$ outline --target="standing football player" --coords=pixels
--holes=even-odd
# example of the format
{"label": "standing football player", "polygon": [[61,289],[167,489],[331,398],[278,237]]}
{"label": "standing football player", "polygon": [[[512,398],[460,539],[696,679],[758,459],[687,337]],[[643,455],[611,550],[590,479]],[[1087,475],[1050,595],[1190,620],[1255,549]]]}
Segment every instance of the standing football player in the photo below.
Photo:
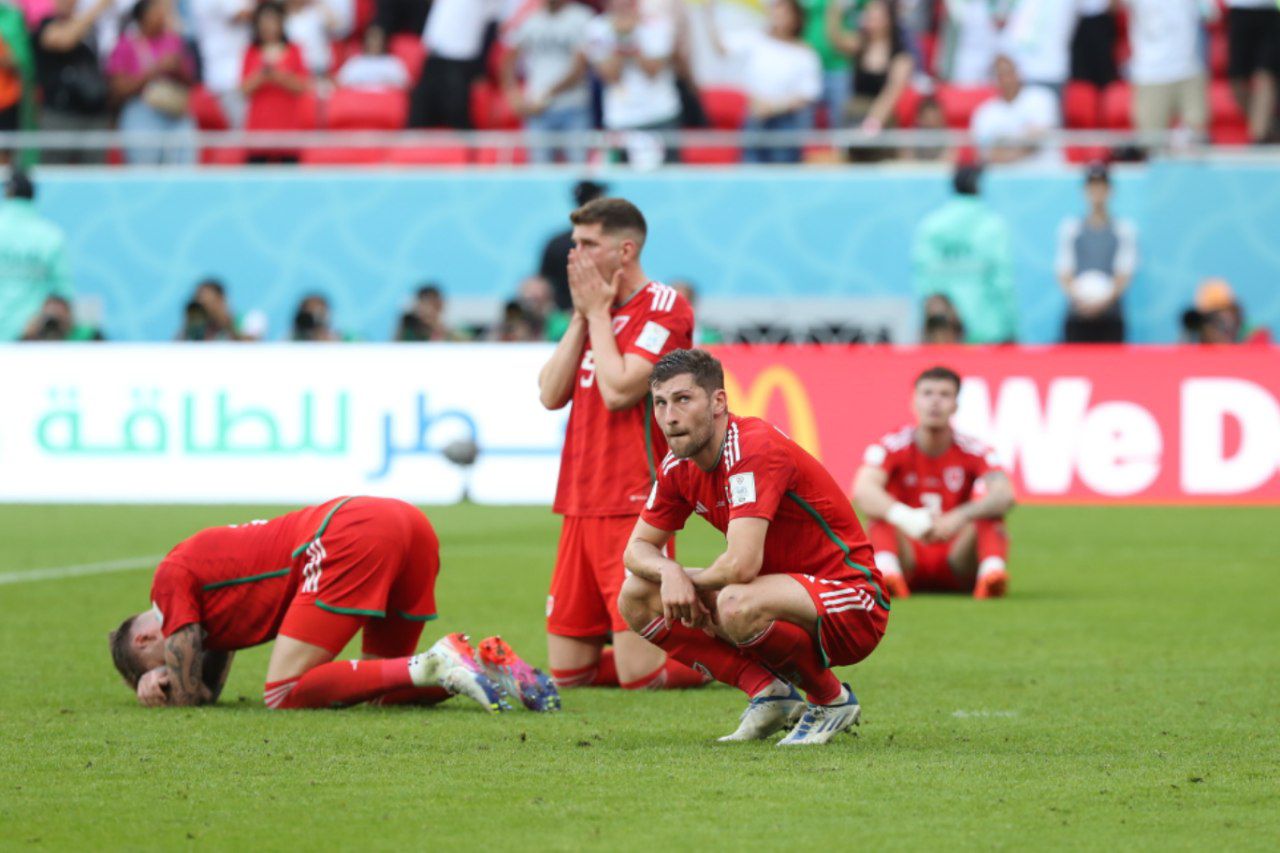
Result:
{"label": "standing football player", "polygon": [[[765,420],[735,416],[728,411],[722,366],[715,358],[700,350],[679,350],[658,361],[651,378],[655,413],[671,447],[626,551],[627,578],[619,605],[631,627],[676,659],[744,691],[751,698],[737,730],[721,741],[764,739],[796,721],[779,746],[822,744],[860,721],[861,708],[851,688],[837,679],[830,666],[857,664],[874,650],[886,630],[890,606],[873,563],[872,548],[843,492],[821,463]],[[706,568],[687,568],[665,554],[666,544],[692,513],[700,515],[726,536],[726,550]]]}
{"label": "standing football player", "polygon": [[653,424],[649,380],[655,361],[672,350],[692,345],[693,313],[687,301],[672,288],[649,279],[640,265],[648,228],[640,209],[622,198],[593,199],[571,214],[573,247],[567,266],[574,312],[569,327],[539,375],[540,402],[550,410],[572,404],[563,447],[554,511],[564,518],[547,604],[548,657],[552,675],[561,687],[602,686],[647,689],[692,687],[706,683],[704,676],[666,658],[663,651],[631,632],[616,607],[624,577],[623,552],[655,477],[655,462],[667,452],[661,431]]}
{"label": "standing football player", "polygon": [[853,497],[857,509],[872,520],[869,531],[875,551],[875,560],[893,596],[901,598],[916,590],[968,592],[981,599],[1004,596],[1008,586],[1008,538],[1004,522],[1015,501],[1012,485],[988,446],[951,428],[961,384],[960,376],[946,367],[934,367],[920,374],[914,382],[913,407],[917,422],[890,433],[868,448],[854,483]]}

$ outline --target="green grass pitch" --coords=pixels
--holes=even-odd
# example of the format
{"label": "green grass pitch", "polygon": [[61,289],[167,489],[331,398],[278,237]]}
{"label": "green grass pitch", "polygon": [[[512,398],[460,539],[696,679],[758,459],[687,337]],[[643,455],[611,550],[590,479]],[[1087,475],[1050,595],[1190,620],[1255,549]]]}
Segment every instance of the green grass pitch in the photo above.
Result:
{"label": "green grass pitch", "polygon": [[[1275,848],[1280,838],[1280,530],[1275,508],[1026,508],[1013,515],[1012,597],[995,603],[923,595],[895,605],[886,639],[868,661],[846,672],[864,704],[864,725],[827,748],[785,752],[768,743],[722,746],[713,739],[733,729],[744,699],[728,687],[678,693],[569,692],[561,714],[488,716],[456,699],[437,708],[268,713],[260,704],[267,649],[240,654],[219,707],[152,711],[139,708],[111,671],[104,636],[124,615],[147,605],[147,570],[0,585],[0,848],[357,848],[699,849],[860,848]],[[444,542],[439,621],[428,625],[428,638],[445,631],[500,632],[533,661],[543,663],[542,612],[558,524],[546,510],[461,506],[428,510]],[[278,507],[0,507],[0,574],[157,554],[199,527],[260,517]],[[695,520],[680,547],[692,564],[713,555],[718,535]]]}

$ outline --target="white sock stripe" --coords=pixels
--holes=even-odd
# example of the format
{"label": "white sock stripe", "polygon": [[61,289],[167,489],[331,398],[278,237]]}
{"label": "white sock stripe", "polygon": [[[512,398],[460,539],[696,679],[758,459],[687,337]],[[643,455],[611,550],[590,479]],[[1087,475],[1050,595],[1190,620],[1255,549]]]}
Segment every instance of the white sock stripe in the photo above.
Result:
{"label": "white sock stripe", "polygon": [[666,625],[664,617],[657,617],[640,632],[640,635],[647,640],[658,633]]}

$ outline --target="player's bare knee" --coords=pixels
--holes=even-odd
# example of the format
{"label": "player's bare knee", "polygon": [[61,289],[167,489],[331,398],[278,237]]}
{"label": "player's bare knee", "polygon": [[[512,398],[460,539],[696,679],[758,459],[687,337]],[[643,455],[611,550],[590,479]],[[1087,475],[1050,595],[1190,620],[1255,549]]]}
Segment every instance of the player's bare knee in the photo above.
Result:
{"label": "player's bare knee", "polygon": [[628,576],[619,592],[618,603],[619,613],[633,630],[640,631],[661,611],[657,585],[636,576]]}
{"label": "player's bare knee", "polygon": [[730,639],[736,642],[744,642],[757,635],[764,626],[765,618],[757,597],[752,592],[747,585],[733,584],[722,589],[717,598],[717,608],[720,625]]}

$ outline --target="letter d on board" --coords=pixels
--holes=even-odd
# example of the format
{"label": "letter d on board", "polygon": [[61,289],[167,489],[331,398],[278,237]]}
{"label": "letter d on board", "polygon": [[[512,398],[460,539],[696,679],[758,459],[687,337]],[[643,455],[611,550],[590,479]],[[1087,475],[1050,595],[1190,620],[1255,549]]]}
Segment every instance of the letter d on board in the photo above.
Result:
{"label": "letter d on board", "polygon": [[[1220,495],[1240,494],[1261,487],[1275,474],[1280,463],[1280,404],[1267,389],[1247,380],[1228,378],[1199,378],[1185,380],[1181,390],[1181,475],[1183,488],[1188,494]],[[1226,457],[1226,418],[1236,419],[1240,430],[1240,446],[1232,456]]]}

